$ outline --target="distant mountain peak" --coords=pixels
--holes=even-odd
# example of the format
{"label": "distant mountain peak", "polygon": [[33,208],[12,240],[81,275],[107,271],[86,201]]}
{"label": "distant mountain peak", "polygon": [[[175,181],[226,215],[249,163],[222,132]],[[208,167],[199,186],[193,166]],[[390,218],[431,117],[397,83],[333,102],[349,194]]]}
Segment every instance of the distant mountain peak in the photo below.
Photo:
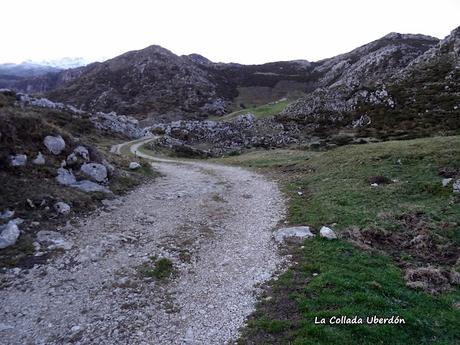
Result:
{"label": "distant mountain peak", "polygon": [[36,61],[28,60],[23,63],[29,64],[40,65],[44,66],[57,68],[62,69],[67,69],[79,67],[87,65],[91,62],[86,59],[81,57],[65,57],[56,59],[48,60]]}

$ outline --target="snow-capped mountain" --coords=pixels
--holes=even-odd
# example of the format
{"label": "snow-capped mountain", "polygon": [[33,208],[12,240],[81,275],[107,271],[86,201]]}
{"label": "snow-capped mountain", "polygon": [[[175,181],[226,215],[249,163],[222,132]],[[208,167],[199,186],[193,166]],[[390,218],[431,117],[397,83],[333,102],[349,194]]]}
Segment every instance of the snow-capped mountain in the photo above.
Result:
{"label": "snow-capped mountain", "polygon": [[57,59],[38,61],[27,60],[26,63],[51,67],[62,69],[66,69],[79,67],[84,66],[90,63],[91,62],[86,59],[81,57],[65,57]]}

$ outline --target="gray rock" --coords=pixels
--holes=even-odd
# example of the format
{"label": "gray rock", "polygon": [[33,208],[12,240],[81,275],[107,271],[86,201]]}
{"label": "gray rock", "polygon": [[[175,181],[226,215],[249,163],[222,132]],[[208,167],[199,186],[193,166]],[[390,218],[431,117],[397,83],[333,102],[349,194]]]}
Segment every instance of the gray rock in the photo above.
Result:
{"label": "gray rock", "polygon": [[12,221],[11,221],[6,224],[1,226],[0,227],[0,249],[2,249],[11,246],[15,244],[20,234],[20,232],[18,227],[16,223]]}
{"label": "gray rock", "polygon": [[106,187],[94,182],[87,180],[83,180],[75,183],[70,186],[76,188],[85,192],[98,192],[111,193],[111,191]]}
{"label": "gray rock", "polygon": [[89,153],[88,149],[83,146],[80,145],[75,148],[73,152],[74,154],[79,156],[85,161],[89,161]]}
{"label": "gray rock", "polygon": [[77,163],[78,162],[78,158],[76,154],[75,153],[71,153],[71,154],[67,156],[66,161],[66,165],[73,165]]}
{"label": "gray rock", "polygon": [[59,155],[65,148],[65,143],[64,139],[60,136],[46,136],[44,140],[44,144],[51,153],[55,155]]}
{"label": "gray rock", "polygon": [[14,167],[24,166],[26,164],[27,160],[27,156],[23,154],[18,154],[16,155],[10,156],[10,165]]}
{"label": "gray rock", "polygon": [[447,187],[452,181],[454,179],[450,178],[446,178],[442,179],[442,185],[443,187]]}
{"label": "gray rock", "polygon": [[85,174],[91,178],[93,180],[97,182],[103,182],[107,180],[107,169],[104,165],[97,163],[86,163],[81,166],[80,170]]}
{"label": "gray rock", "polygon": [[45,159],[41,152],[39,152],[37,156],[32,162],[33,164],[38,165],[44,165],[45,163]]}
{"label": "gray rock", "polygon": [[314,235],[308,226],[297,226],[299,227],[294,227],[282,228],[276,231],[274,238],[275,238],[275,241],[280,243],[284,241],[288,238],[292,238],[303,239],[313,237]]}
{"label": "gray rock", "polygon": [[333,230],[325,226],[323,226],[320,230],[320,236],[326,238],[330,240],[335,239],[337,239],[337,236]]}
{"label": "gray rock", "polygon": [[36,237],[37,242],[51,250],[54,249],[63,249],[67,250],[71,249],[73,245],[71,241],[67,241],[60,233],[54,231],[50,231],[42,230],[37,233],[37,239]]}
{"label": "gray rock", "polygon": [[76,183],[76,179],[72,172],[66,169],[61,167],[57,171],[58,174],[56,178],[58,182],[59,183],[63,185],[71,185]]}
{"label": "gray rock", "polygon": [[70,207],[67,203],[61,202],[57,202],[54,206],[55,210],[60,214],[66,215],[67,214],[70,212]]}
{"label": "gray rock", "polygon": [[3,210],[5,211],[0,212],[0,219],[7,219],[13,217],[15,213],[16,212],[8,209]]}
{"label": "gray rock", "polygon": [[139,163],[135,162],[130,162],[129,167],[129,169],[134,170],[138,169],[142,166]]}
{"label": "gray rock", "polygon": [[460,193],[460,179],[457,179],[453,184],[453,192],[456,193]]}

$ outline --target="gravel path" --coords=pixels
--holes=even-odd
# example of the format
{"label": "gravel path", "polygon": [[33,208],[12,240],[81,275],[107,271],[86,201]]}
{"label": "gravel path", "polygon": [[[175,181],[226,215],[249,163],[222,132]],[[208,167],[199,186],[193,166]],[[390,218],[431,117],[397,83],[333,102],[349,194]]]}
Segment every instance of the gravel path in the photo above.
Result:
{"label": "gravel path", "polygon": [[[239,168],[192,162],[184,164],[154,161],[153,166],[164,175],[154,183],[142,186],[122,198],[106,202],[106,206],[91,216],[81,220],[80,224],[59,229],[72,244],[73,248],[58,256],[47,265],[20,272],[9,271],[2,279],[0,291],[0,344],[225,344],[238,336],[238,330],[253,309],[260,283],[268,279],[279,268],[282,261],[272,240],[272,231],[283,216],[284,206],[280,192],[275,184],[254,173]],[[165,257],[172,260],[176,271],[174,278],[160,282],[141,273],[139,267],[153,267],[153,257]]]}

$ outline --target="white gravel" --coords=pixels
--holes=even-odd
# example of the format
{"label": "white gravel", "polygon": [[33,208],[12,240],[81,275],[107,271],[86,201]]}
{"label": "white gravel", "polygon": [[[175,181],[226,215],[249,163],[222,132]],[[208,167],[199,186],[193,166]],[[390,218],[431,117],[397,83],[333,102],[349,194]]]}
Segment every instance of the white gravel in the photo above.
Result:
{"label": "white gravel", "polygon": [[[277,185],[254,173],[238,168],[200,163],[177,164],[164,162],[152,163],[164,176],[153,183],[142,186],[119,200],[104,202],[105,207],[76,226],[68,226],[59,230],[74,246],[46,265],[26,271],[11,270],[2,277],[3,286],[0,290],[0,343],[6,344],[224,344],[237,338],[239,328],[244,325],[245,318],[253,311],[259,284],[269,279],[283,262],[272,239],[272,232],[284,214],[284,203]],[[166,282],[158,282],[139,273],[138,266],[152,263],[150,256],[171,258],[177,270],[175,277]]]}

